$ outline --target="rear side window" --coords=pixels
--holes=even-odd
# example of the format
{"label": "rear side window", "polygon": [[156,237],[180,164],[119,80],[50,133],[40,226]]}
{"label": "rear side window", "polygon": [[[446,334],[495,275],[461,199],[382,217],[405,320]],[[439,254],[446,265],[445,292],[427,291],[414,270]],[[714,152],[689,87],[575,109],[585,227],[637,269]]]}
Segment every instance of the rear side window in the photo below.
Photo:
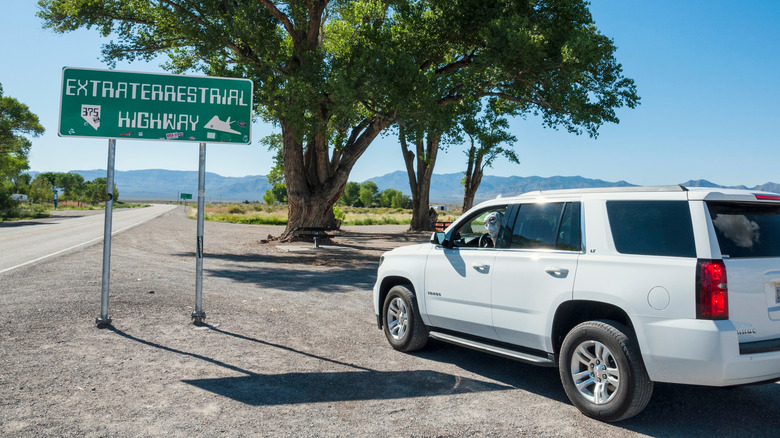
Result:
{"label": "rear side window", "polygon": [[607,209],[612,235],[617,251],[624,254],[631,254],[682,257],[695,257],[696,253],[689,205],[687,201],[607,201]]}
{"label": "rear side window", "polygon": [[763,204],[748,204],[709,202],[707,204],[716,233],[721,252],[724,257],[738,258],[755,257],[780,257],[780,206]]}

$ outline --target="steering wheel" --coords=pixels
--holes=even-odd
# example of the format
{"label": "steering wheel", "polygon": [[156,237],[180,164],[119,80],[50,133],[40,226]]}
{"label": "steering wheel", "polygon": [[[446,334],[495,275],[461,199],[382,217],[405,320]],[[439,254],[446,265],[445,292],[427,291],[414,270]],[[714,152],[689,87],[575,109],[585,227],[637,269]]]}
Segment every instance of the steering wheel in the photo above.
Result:
{"label": "steering wheel", "polygon": [[485,233],[485,234],[481,235],[478,242],[478,247],[483,248],[491,248],[494,246],[493,241],[489,234]]}

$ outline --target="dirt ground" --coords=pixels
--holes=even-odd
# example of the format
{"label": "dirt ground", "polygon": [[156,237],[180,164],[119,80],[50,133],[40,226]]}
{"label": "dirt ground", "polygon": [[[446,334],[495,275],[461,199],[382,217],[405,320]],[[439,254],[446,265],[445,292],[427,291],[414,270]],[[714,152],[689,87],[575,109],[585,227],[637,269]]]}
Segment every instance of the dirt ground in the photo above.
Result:
{"label": "dirt ground", "polygon": [[370,296],[380,254],[393,247],[428,240],[428,234],[405,233],[405,226],[345,227],[328,247],[314,250],[309,242],[287,246],[266,239],[281,234],[282,227],[206,223],[203,295],[206,327],[191,324],[195,289],[195,221],[187,219],[182,208],[113,237],[109,311],[113,326],[99,330],[94,323],[100,312],[102,244],[97,244],[0,275],[0,436],[175,436],[443,436],[777,436],[780,425],[776,410],[780,403],[780,384],[724,389],[658,384],[649,407],[636,418],[617,424],[604,424],[583,416],[567,401],[555,368],[539,368],[435,342],[422,352],[407,355],[392,350],[377,327]]}

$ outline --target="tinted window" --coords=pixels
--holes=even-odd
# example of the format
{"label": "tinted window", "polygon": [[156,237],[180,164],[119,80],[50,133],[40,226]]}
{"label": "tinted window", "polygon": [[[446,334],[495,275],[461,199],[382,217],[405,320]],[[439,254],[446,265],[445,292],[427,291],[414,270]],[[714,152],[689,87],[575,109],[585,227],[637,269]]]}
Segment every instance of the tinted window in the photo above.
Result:
{"label": "tinted window", "polygon": [[690,211],[687,201],[607,201],[607,208],[613,239],[619,253],[630,254],[684,257],[695,257],[696,255]]}
{"label": "tinted window", "polygon": [[571,251],[581,251],[582,247],[581,238],[581,225],[580,202],[574,203],[567,203],[564,209],[563,217],[559,228],[556,249]]}
{"label": "tinted window", "polygon": [[519,206],[518,214],[513,229],[510,246],[512,248],[527,249],[555,249],[573,251],[579,251],[581,247],[580,212],[579,203],[542,203],[538,204],[523,204]]}
{"label": "tinted window", "polygon": [[729,203],[707,203],[716,233],[721,252],[726,257],[780,257],[780,207],[772,205],[740,204]]}

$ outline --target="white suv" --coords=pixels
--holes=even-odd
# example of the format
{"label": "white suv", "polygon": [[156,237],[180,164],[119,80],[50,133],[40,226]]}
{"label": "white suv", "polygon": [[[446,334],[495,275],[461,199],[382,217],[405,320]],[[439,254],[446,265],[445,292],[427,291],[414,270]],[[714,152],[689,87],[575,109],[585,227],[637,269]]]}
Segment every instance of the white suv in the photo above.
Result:
{"label": "white suv", "polygon": [[639,414],[650,400],[654,381],[715,386],[729,386],[780,380],[780,194],[721,189],[687,189],[681,186],[532,192],[520,196],[484,202],[464,214],[443,232],[434,234],[430,243],[399,248],[382,255],[372,296],[378,324],[394,349],[407,352],[421,349],[432,338],[543,366],[557,366],[566,392],[572,403],[587,415],[603,421],[617,421]]}

